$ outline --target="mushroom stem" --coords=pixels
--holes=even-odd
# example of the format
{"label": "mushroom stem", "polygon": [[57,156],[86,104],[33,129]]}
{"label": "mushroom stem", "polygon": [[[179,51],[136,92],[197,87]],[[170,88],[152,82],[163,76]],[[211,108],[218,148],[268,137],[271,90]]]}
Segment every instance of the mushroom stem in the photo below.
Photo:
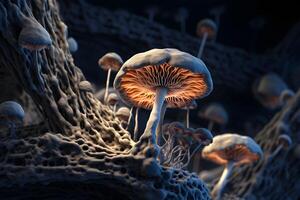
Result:
{"label": "mushroom stem", "polygon": [[139,107],[136,108],[135,116],[135,120],[134,133],[134,141],[137,141],[138,139],[138,124],[139,120],[138,122],[139,114]]}
{"label": "mushroom stem", "polygon": [[214,122],[213,121],[209,121],[208,128],[209,131],[212,131],[214,124]]}
{"label": "mushroom stem", "polygon": [[272,160],[283,148],[282,144],[281,146],[280,144],[275,150],[268,158],[268,160]]}
{"label": "mushroom stem", "polygon": [[200,58],[202,57],[203,52],[205,45],[208,35],[209,34],[205,33],[204,34],[202,38],[201,44],[199,49],[197,57]]}
{"label": "mushroom stem", "polygon": [[104,102],[107,103],[108,91],[110,80],[111,72],[111,68],[109,68],[107,73],[106,88],[105,89]]}
{"label": "mushroom stem", "polygon": [[190,124],[189,121],[190,109],[188,108],[187,107],[186,116],[186,126],[188,129]]}
{"label": "mushroom stem", "polygon": [[228,162],[224,169],[223,173],[222,173],[221,177],[218,182],[213,189],[211,193],[212,197],[216,200],[222,199],[221,198],[222,192],[227,182],[227,179],[230,175],[232,171],[234,164],[234,162]]}
{"label": "mushroom stem", "polygon": [[131,107],[130,111],[130,115],[129,116],[127,125],[126,129],[127,131],[131,123],[132,119],[132,115],[133,107]]}
{"label": "mushroom stem", "polygon": [[141,139],[150,138],[152,143],[154,144],[156,141],[156,132],[158,125],[160,121],[160,116],[162,108],[164,103],[165,97],[167,95],[168,89],[163,87],[156,89],[156,95],[154,104],[148,120],[146,126],[145,130],[142,136],[141,135]]}
{"label": "mushroom stem", "polygon": [[162,129],[164,118],[167,107],[167,103],[165,101],[162,107],[160,115],[160,119],[159,124],[156,131],[156,138],[157,136],[156,140],[158,145],[161,145]]}

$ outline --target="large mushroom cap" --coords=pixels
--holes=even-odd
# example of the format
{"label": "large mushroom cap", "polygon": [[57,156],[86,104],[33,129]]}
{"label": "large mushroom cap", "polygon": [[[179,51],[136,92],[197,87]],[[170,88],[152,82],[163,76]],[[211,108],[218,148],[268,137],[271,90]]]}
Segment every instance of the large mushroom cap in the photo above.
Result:
{"label": "large mushroom cap", "polygon": [[199,21],[197,25],[196,34],[200,37],[201,37],[205,34],[203,33],[207,33],[209,39],[210,38],[214,38],[216,34],[217,30],[218,29],[216,24],[213,20],[209,19],[204,19],[200,21]]}
{"label": "large mushroom cap", "polygon": [[23,28],[20,33],[18,40],[20,46],[27,49],[32,51],[37,50],[41,50],[51,45],[52,41],[51,38],[49,34],[43,26],[37,22],[32,20],[26,20],[26,21]]}
{"label": "large mushroom cap", "polygon": [[213,85],[210,73],[203,62],[199,59],[187,53],[174,49],[153,49],[146,52],[137,54],[132,57],[124,63],[122,67],[116,76],[114,84],[115,89],[120,93],[120,97],[126,102],[137,107],[142,107],[148,109],[152,108],[155,98],[157,88],[167,88],[168,90],[165,100],[169,107],[182,107],[186,105],[196,98],[202,98],[208,95],[213,90]]}
{"label": "large mushroom cap", "polygon": [[0,104],[0,117],[7,118],[16,119],[20,121],[24,121],[23,120],[25,114],[23,108],[17,103],[13,101],[7,101]]}
{"label": "large mushroom cap", "polygon": [[203,158],[207,159],[219,164],[226,164],[229,162],[235,162],[236,165],[253,162],[259,160],[263,155],[262,151],[260,147],[254,140],[249,137],[236,134],[222,134],[224,135],[219,135],[213,138],[213,142],[209,145],[204,148],[202,152]]}
{"label": "large mushroom cap", "polygon": [[227,123],[228,121],[228,115],[226,111],[222,105],[217,103],[212,103],[203,111],[205,112],[200,111],[198,115],[200,115],[199,116],[217,123],[222,125]]}
{"label": "large mushroom cap", "polygon": [[118,71],[122,65],[123,64],[123,60],[122,59],[117,53],[111,52],[106,54],[98,60],[98,64],[101,68],[105,70],[109,70],[110,69],[114,71]]}

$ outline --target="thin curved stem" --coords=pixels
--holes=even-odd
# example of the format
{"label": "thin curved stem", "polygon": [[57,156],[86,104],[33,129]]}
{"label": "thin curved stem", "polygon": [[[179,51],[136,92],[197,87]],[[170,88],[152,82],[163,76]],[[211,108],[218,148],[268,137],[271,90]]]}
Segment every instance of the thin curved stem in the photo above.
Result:
{"label": "thin curved stem", "polygon": [[111,69],[110,67],[107,73],[106,88],[105,89],[104,102],[107,103],[108,91],[109,85],[110,83]]}
{"label": "thin curved stem", "polygon": [[227,182],[227,179],[230,175],[232,171],[234,164],[233,162],[229,162],[225,167],[225,168],[221,176],[221,177],[218,182],[214,187],[212,191],[212,197],[216,200],[220,200],[222,195],[223,190]]}
{"label": "thin curved stem", "polygon": [[197,57],[200,58],[201,58],[203,53],[206,42],[208,35],[209,34],[205,33],[204,34],[202,38],[201,44],[199,49]]}
{"label": "thin curved stem", "polygon": [[160,115],[160,119],[159,124],[156,131],[156,140],[158,141],[156,141],[158,145],[161,145],[162,129],[164,118],[167,107],[167,103],[165,101],[162,107]]}
{"label": "thin curved stem", "polygon": [[189,118],[190,114],[190,110],[191,109],[187,108],[186,113],[186,126],[188,129],[190,125],[189,120],[190,122],[190,116]]}
{"label": "thin curved stem", "polygon": [[132,115],[133,107],[131,107],[130,112],[130,116],[129,116],[127,125],[126,129],[127,131],[131,123],[132,119]]}
{"label": "thin curved stem", "polygon": [[139,120],[138,122],[139,114],[139,109],[137,106],[135,114],[135,119],[134,134],[134,141],[137,141],[138,139],[138,135],[139,129],[138,131],[138,126]]}

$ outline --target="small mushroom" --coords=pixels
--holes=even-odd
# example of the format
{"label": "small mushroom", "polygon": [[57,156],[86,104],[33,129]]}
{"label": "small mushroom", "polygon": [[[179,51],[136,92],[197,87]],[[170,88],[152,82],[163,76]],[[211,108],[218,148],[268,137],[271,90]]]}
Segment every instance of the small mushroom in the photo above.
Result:
{"label": "small mushroom", "polygon": [[116,117],[120,119],[122,124],[123,124],[123,126],[125,128],[124,126],[127,126],[130,115],[130,109],[129,109],[126,107],[121,107],[121,109],[120,107],[116,113]]}
{"label": "small mushroom", "polygon": [[118,95],[115,93],[110,93],[108,96],[107,101],[108,105],[112,106],[113,108],[114,113],[116,112],[116,108],[120,99]]}
{"label": "small mushroom", "polygon": [[89,92],[93,93],[94,89],[92,85],[89,81],[81,81],[79,84],[79,90],[85,92]]}
{"label": "small mushroom", "polygon": [[70,52],[73,53],[75,53],[78,49],[78,44],[76,40],[72,37],[69,37],[67,40]]}
{"label": "small mushroom", "polygon": [[203,52],[207,39],[211,39],[211,40],[215,38],[217,33],[217,26],[213,20],[209,19],[204,19],[200,21],[199,21],[197,25],[197,28],[196,33],[198,37],[202,38],[200,47],[198,52],[197,57],[200,58],[202,57]]}
{"label": "small mushroom", "polygon": [[221,197],[223,189],[226,185],[227,179],[230,175],[234,166],[237,166],[243,164],[249,164],[253,162],[257,161],[261,159],[263,155],[263,153],[260,147],[254,140],[247,136],[243,136],[236,134],[232,134],[228,133],[228,134],[219,135],[213,138],[213,142],[202,150],[202,157],[209,160],[221,165],[225,165],[225,168],[220,179],[213,189],[211,193],[214,199],[219,200]]}
{"label": "small mushroom", "polygon": [[8,127],[10,131],[10,135],[13,139],[14,138],[16,137],[15,130],[18,123],[23,123],[23,121],[25,114],[23,109],[20,104],[17,103],[13,101],[7,101],[0,104],[0,124]]}
{"label": "small mushroom", "polygon": [[181,7],[181,9],[180,7],[176,13],[175,18],[176,21],[180,23],[180,29],[182,34],[185,34],[186,30],[186,21],[189,15],[189,13],[187,9],[183,7]]}
{"label": "small mushroom", "polygon": [[115,71],[117,72],[119,70],[123,63],[123,62],[122,58],[116,53],[112,52],[106,54],[98,60],[98,64],[103,70],[107,71],[106,90],[105,88],[104,102],[106,102],[108,94],[108,90],[110,81],[111,71]]}
{"label": "small mushroom", "polygon": [[212,90],[213,86],[210,73],[203,62],[190,54],[174,49],[153,49],[146,52],[137,54],[126,61],[118,73],[114,82],[114,86],[123,100],[129,104],[147,109],[152,109],[151,113],[144,132],[140,139],[149,139],[150,143],[155,144],[156,138],[156,131],[160,120],[160,116],[162,108],[165,103],[171,107],[179,108],[184,106],[196,98],[202,98],[208,95]]}
{"label": "small mushroom", "polygon": [[295,94],[292,90],[288,89],[286,89],[283,91],[282,92],[280,96],[280,99],[281,105],[286,105],[295,95]]}
{"label": "small mushroom", "polygon": [[270,160],[274,158],[281,150],[285,150],[286,151],[290,148],[292,144],[292,140],[289,135],[285,134],[283,134],[279,136],[277,140],[277,145],[278,145],[274,152],[270,155],[268,159]]}
{"label": "small mushroom", "polygon": [[267,108],[271,109],[275,109],[279,107],[281,105],[280,96],[282,92],[286,89],[288,89],[288,87],[284,81],[277,75],[273,73],[271,73],[264,76],[255,82],[253,86],[253,91],[255,96],[261,104]]}
{"label": "small mushroom", "polygon": [[18,40],[19,45],[26,49],[30,50],[31,51],[37,51],[41,50],[50,46],[52,42],[51,38],[49,34],[41,24],[34,20],[30,19],[26,19],[24,22],[24,25],[20,33]]}
{"label": "small mushroom", "polygon": [[[104,98],[106,90],[105,88],[103,89],[102,89],[98,91],[97,91],[95,95],[97,99],[103,103],[105,103]],[[108,95],[112,93],[115,93],[116,92],[114,88],[113,87],[109,87],[108,90]]]}
{"label": "small mushroom", "polygon": [[196,109],[198,105],[197,104],[195,100],[193,100],[190,104],[184,107],[184,108],[186,111],[186,127],[189,128],[190,124],[190,110],[192,110]]}
{"label": "small mushroom", "polygon": [[216,123],[220,125],[224,125],[227,124],[228,120],[228,115],[225,109],[221,104],[217,103],[212,103],[208,106],[207,106],[205,110],[198,113],[198,116],[206,119],[209,120],[208,130],[212,130],[214,123]]}

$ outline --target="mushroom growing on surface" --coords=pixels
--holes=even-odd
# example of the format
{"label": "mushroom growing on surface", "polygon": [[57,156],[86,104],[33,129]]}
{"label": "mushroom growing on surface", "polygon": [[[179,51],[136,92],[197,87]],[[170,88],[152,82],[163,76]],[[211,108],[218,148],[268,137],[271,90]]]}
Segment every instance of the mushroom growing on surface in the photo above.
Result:
{"label": "mushroom growing on surface", "polygon": [[70,52],[73,53],[77,51],[78,49],[78,44],[74,38],[73,37],[69,37],[67,40]]}
{"label": "mushroom growing on surface", "polygon": [[283,91],[282,92],[280,96],[280,99],[281,105],[286,105],[290,100],[291,99],[295,96],[295,94],[292,90],[288,89],[286,89]]}
{"label": "mushroom growing on surface", "polygon": [[127,127],[129,118],[131,113],[130,114],[130,109],[126,107],[121,107],[121,109],[120,107],[116,113],[116,117],[120,119],[122,124],[124,125],[122,126],[126,126],[123,128],[126,128]]}
{"label": "mushroom growing on surface", "polygon": [[204,19],[200,21],[199,21],[197,25],[196,33],[198,37],[202,38],[201,43],[197,56],[199,58],[203,57],[202,56],[206,41],[209,39],[213,40],[216,36],[217,32],[217,26],[213,20],[209,19]]}
{"label": "mushroom growing on surface", "polygon": [[0,104],[0,124],[9,128],[11,137],[14,138],[16,137],[15,132],[17,122],[18,123],[22,123],[25,115],[24,111],[20,104],[17,103],[13,101],[7,101]]}
{"label": "mushroom growing on surface", "polygon": [[281,93],[286,89],[288,89],[288,87],[284,81],[276,74],[272,73],[271,73],[264,76],[254,83],[253,87],[253,91],[255,96],[262,105],[270,109],[274,109],[280,106],[281,105],[280,98]]}
{"label": "mushroom growing on surface", "polygon": [[52,41],[50,36],[49,34],[43,26],[39,23],[38,22],[31,19],[27,19],[24,21],[24,25],[20,33],[18,40],[19,45],[26,49],[30,50],[31,51],[38,51],[43,49],[51,45]]}
{"label": "mushroom growing on surface", "polygon": [[209,120],[208,130],[212,130],[214,123],[216,123],[221,125],[225,125],[228,121],[228,115],[226,111],[222,105],[218,103],[212,103],[208,106],[207,106],[205,110],[198,113],[198,116],[206,119]]}
{"label": "mushroom growing on surface", "polygon": [[98,64],[103,70],[107,71],[107,75],[106,86],[104,97],[104,102],[106,102],[108,94],[108,90],[110,81],[111,71],[115,71],[117,72],[119,70],[123,63],[123,62],[122,58],[116,53],[112,52],[106,54],[98,60]]}
{"label": "mushroom growing on surface", "polygon": [[119,71],[115,79],[114,84],[115,89],[119,92],[121,98],[133,105],[137,107],[141,107],[147,109],[152,109],[150,116],[143,134],[139,140],[148,140],[151,144],[155,144],[156,138],[156,132],[160,119],[160,115],[164,102],[171,107],[179,108],[184,106],[196,98],[202,98],[208,95],[212,91],[213,85],[210,73],[203,62],[199,59],[187,53],[174,49],[153,49],[146,52],[137,54],[127,60]]}
{"label": "mushroom growing on surface", "polygon": [[190,116],[189,118],[190,114],[190,110],[192,109],[192,110],[197,108],[198,105],[197,104],[195,100],[193,100],[190,104],[184,107],[184,108],[186,111],[186,127],[189,128],[190,120]]}
{"label": "mushroom growing on surface", "polygon": [[117,105],[120,99],[118,95],[115,93],[110,93],[108,96],[107,101],[108,105],[112,106],[113,108],[114,113],[115,113]]}
{"label": "mushroom growing on surface", "polygon": [[261,159],[263,155],[263,153],[260,147],[254,140],[247,136],[243,136],[236,134],[232,134],[228,133],[228,134],[219,135],[213,138],[213,142],[209,145],[204,148],[202,152],[203,158],[207,159],[221,165],[225,165],[225,168],[220,179],[213,189],[211,193],[213,198],[217,200],[221,198],[222,191],[226,184],[228,176],[231,174],[233,167],[243,164],[248,164],[257,161]]}
{"label": "mushroom growing on surface", "polygon": [[279,136],[277,140],[278,145],[274,152],[270,155],[268,159],[270,160],[274,158],[281,150],[286,150],[286,151],[290,148],[292,144],[292,140],[289,135],[285,134],[283,134]]}

